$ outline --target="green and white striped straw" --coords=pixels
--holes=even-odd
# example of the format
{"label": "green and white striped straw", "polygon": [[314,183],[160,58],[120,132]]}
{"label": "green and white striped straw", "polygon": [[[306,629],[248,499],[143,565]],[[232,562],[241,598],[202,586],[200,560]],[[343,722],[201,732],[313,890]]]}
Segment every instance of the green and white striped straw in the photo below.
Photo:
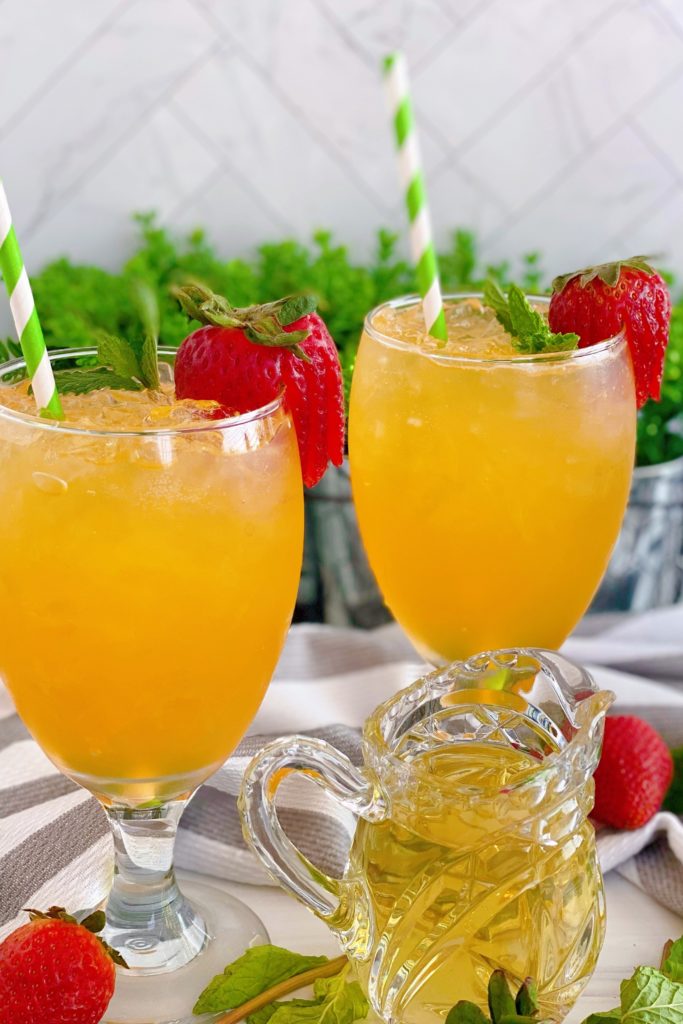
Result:
{"label": "green and white striped straw", "polygon": [[393,119],[398,151],[401,182],[405,195],[409,219],[411,252],[414,262],[427,333],[442,341],[447,340],[447,331],[440,286],[437,259],[432,237],[432,232],[423,173],[412,108],[406,63],[402,54],[394,53],[384,59],[383,66],[389,105]]}
{"label": "green and white striped straw", "polygon": [[63,419],[63,412],[44,338],[38,317],[28,275],[21,256],[4,187],[0,180],[0,267],[8,293],[14,323],[31,382],[35,400],[41,414],[57,419]]}

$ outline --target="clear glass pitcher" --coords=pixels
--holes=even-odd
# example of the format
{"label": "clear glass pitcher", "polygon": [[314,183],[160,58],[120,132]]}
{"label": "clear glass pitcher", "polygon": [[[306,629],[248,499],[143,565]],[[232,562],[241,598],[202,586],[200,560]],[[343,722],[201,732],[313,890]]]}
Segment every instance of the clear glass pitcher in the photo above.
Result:
{"label": "clear glass pitcher", "polygon": [[[512,985],[531,975],[538,982],[542,1016],[559,1020],[568,1011],[593,971],[604,936],[604,896],[592,825],[586,820],[593,803],[593,775],[600,753],[604,717],[614,695],[598,690],[589,674],[553,651],[522,649],[485,653],[424,677],[380,706],[367,721],[363,733],[364,766],[359,769],[331,745],[309,737],[290,737],[269,744],[248,767],[240,797],[245,836],[273,877],[330,926],[351,958],[376,1013],[388,1023],[435,1024],[459,999],[471,999],[486,1008],[487,982],[493,969],[504,968]],[[343,878],[328,877],[293,846],[278,821],[274,802],[279,784],[292,772],[304,773],[357,816],[357,825]]]}

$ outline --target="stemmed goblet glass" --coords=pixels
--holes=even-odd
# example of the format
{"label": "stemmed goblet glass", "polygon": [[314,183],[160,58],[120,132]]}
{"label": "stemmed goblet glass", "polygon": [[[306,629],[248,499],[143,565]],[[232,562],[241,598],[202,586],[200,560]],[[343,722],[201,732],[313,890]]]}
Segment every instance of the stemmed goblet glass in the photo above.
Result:
{"label": "stemmed goblet glass", "polygon": [[[122,404],[93,394],[82,400],[92,420],[56,423],[19,410],[12,387],[0,387],[0,610],[3,623],[0,669],[21,717],[46,754],[64,773],[95,795],[107,813],[114,839],[115,867],[104,938],[124,956],[131,970],[120,972],[108,1021],[172,1021],[188,1014],[204,983],[253,942],[267,938],[261,922],[247,907],[215,888],[190,883],[179,889],[173,869],[173,846],[179,819],[189,798],[235,749],[263,698],[285,638],[296,598],[303,544],[302,483],[295,432],[280,399],[248,414],[220,420],[189,417],[181,408],[177,427],[146,393],[128,394]],[[26,375],[23,362],[3,366],[0,386]],[[52,353],[55,366],[69,365],[74,353]],[[174,353],[161,351],[161,358],[171,364]]]}
{"label": "stemmed goblet glass", "polygon": [[[624,514],[634,459],[636,408],[633,374],[628,346],[623,333],[586,349],[523,355],[512,350],[503,331],[477,294],[452,296],[445,300],[450,338],[446,346],[424,336],[419,299],[412,297],[387,303],[368,314],[354,371],[350,408],[349,441],[353,495],[364,545],[387,606],[421,652],[436,664],[465,658],[479,651],[516,646],[559,647],[585,612],[604,572]],[[539,310],[547,309],[547,299],[531,299]]]}

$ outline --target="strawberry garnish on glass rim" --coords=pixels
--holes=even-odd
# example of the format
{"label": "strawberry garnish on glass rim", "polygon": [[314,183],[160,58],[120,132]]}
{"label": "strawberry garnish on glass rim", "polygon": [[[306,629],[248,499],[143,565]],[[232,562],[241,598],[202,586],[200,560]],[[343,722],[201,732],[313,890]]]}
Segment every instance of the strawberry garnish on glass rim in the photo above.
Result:
{"label": "strawberry garnish on glass rim", "polygon": [[649,398],[658,400],[660,396],[665,354],[668,341],[671,310],[671,301],[666,283],[650,264],[647,257],[637,256],[628,259],[587,268],[554,278],[548,317],[550,328],[556,332],[573,332],[579,336],[579,348],[587,347],[615,336],[623,329],[629,346],[635,377],[637,404],[640,409]]}
{"label": "strawberry garnish on glass rim", "polygon": [[267,304],[238,308],[199,284],[193,283],[172,290],[187,315],[204,325],[188,336],[179,347],[175,363],[175,383],[177,398],[214,400],[232,412],[245,413],[265,405],[282,393],[296,430],[304,484],[310,488],[321,480],[330,460],[338,467],[343,461],[345,412],[341,368],[336,347],[323,320],[315,311],[316,300],[306,295],[290,296]]}

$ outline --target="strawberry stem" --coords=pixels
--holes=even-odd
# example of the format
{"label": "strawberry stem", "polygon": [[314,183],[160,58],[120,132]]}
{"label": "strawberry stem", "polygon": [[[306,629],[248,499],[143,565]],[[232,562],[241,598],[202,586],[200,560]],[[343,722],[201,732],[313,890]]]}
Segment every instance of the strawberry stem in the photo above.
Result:
{"label": "strawberry stem", "polygon": [[170,291],[188,317],[203,324],[240,330],[250,342],[267,346],[288,348],[303,360],[310,361],[301,345],[311,332],[307,329],[290,331],[284,329],[315,309],[316,300],[308,295],[290,296],[268,303],[240,308],[233,307],[225,297],[216,294],[198,282],[191,282],[183,286],[173,285]]}
{"label": "strawberry stem", "polygon": [[575,278],[579,277],[581,288],[585,286],[598,277],[607,287],[616,287],[623,267],[639,270],[649,275],[654,275],[656,271],[649,262],[653,257],[639,255],[616,261],[592,266],[558,276],[552,281],[552,292],[561,292],[566,285]]}

